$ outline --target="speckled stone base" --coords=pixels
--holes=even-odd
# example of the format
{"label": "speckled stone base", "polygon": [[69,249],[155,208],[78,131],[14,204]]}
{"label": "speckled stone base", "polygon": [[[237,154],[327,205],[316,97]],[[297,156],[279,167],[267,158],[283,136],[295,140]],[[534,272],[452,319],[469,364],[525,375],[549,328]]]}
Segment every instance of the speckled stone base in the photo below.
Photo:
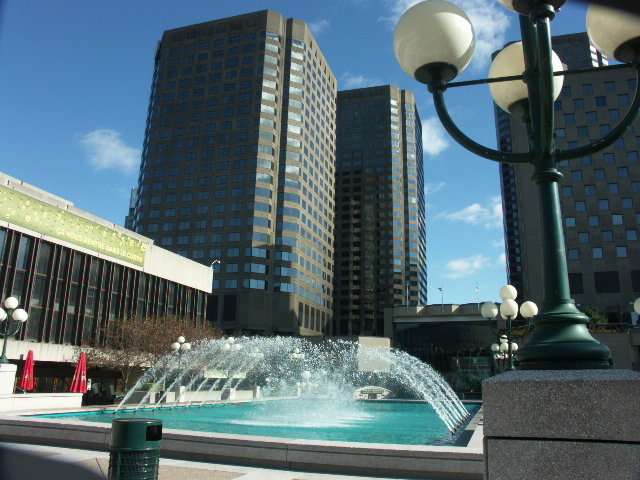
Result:
{"label": "speckled stone base", "polygon": [[490,467],[484,477],[493,480],[512,480],[516,479],[537,480],[547,479],[598,480],[637,480],[640,476],[640,445],[626,443],[618,444],[594,442],[581,442],[526,440],[490,439],[485,443],[485,465]]}
{"label": "speckled stone base", "polygon": [[0,394],[4,395],[7,394],[12,394],[13,392],[15,382],[17,367],[16,365],[8,363],[4,364],[0,364]]}
{"label": "speckled stone base", "polygon": [[627,370],[566,370],[560,371],[512,371],[483,381],[485,468],[485,478],[495,480],[505,478],[548,479],[640,479],[640,373]]}

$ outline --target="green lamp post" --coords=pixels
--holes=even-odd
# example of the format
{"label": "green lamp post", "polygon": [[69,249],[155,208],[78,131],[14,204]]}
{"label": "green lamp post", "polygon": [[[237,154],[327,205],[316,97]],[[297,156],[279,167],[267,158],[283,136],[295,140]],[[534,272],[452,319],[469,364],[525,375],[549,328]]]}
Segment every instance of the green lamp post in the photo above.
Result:
{"label": "green lamp post", "polygon": [[[563,176],[557,171],[559,162],[592,154],[610,146],[632,126],[640,115],[640,94],[636,94],[628,113],[610,133],[588,145],[566,150],[556,148],[554,134],[554,101],[560,93],[564,75],[577,74],[591,69],[562,71],[562,67],[551,46],[550,22],[566,0],[498,0],[507,8],[519,13],[522,41],[509,46],[494,58],[488,79],[468,82],[450,83],[471,61],[475,44],[473,28],[466,14],[458,7],[444,0],[428,0],[412,6],[399,20],[394,37],[394,50],[400,65],[410,76],[427,85],[432,94],[436,111],[444,127],[455,140],[469,151],[490,160],[508,163],[530,163],[534,166],[533,183],[537,185],[541,223],[539,236],[543,251],[544,297],[539,313],[532,318],[534,332],[528,343],[517,351],[514,368],[533,370],[568,369],[604,369],[613,368],[609,349],[591,336],[587,327],[588,317],[578,310],[570,296],[565,249],[557,184]],[[487,83],[497,104],[507,112],[523,117],[528,129],[530,150],[523,153],[503,152],[483,146],[470,139],[455,125],[446,108],[444,94],[448,87]],[[631,65],[604,67],[598,69],[633,67],[637,73],[640,68],[640,17],[603,6],[591,5],[587,17],[588,32],[593,44],[606,55]]]}
{"label": "green lamp post", "polygon": [[18,308],[19,302],[15,297],[8,297],[4,302],[4,306],[6,311],[0,307],[0,319],[2,331],[0,335],[3,339],[3,345],[2,352],[0,356],[0,364],[5,364],[10,363],[6,354],[8,338],[18,333],[23,323],[27,321],[28,315],[24,309]]}
{"label": "green lamp post", "polygon": [[[508,366],[506,370],[515,370],[514,353],[518,349],[518,345],[513,340],[512,322],[517,317],[518,313],[527,320],[527,326],[529,326],[530,319],[537,315],[538,311],[538,306],[533,302],[525,300],[520,307],[515,301],[517,294],[516,288],[511,285],[505,285],[500,290],[500,296],[502,300],[500,307],[492,302],[484,303],[481,308],[481,315],[489,321],[489,326],[494,334],[499,338],[500,344],[495,343],[491,347],[496,359],[508,359]],[[507,335],[500,335],[491,324],[491,320],[497,317],[498,312],[507,323]],[[526,331],[522,336],[526,336]]]}
{"label": "green lamp post", "polygon": [[182,335],[178,337],[177,341],[171,344],[171,349],[178,354],[179,358],[179,370],[181,367],[181,363],[182,355],[190,350],[191,350],[191,343],[186,342],[186,338]]}

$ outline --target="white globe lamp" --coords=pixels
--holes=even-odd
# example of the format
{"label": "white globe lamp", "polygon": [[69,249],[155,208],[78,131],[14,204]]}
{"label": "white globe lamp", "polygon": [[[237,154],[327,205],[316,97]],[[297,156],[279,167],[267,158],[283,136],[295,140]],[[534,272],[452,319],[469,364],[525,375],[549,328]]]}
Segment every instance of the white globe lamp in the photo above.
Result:
{"label": "white globe lamp", "polygon": [[587,31],[591,43],[604,55],[624,63],[630,63],[640,55],[640,16],[631,12],[594,3],[589,6],[586,19]]}
{"label": "white globe lamp", "polygon": [[483,317],[487,319],[491,319],[495,318],[498,314],[499,310],[496,304],[492,302],[487,302],[482,305],[481,309],[481,313]]}
{"label": "white globe lamp", "polygon": [[410,7],[399,20],[394,33],[394,51],[399,64],[408,75],[422,83],[427,84],[437,77],[448,83],[465,69],[471,60],[475,49],[474,29],[467,15],[459,7],[445,0],[427,0]]}
{"label": "white globe lamp", "polygon": [[[523,116],[528,112],[528,92],[527,85],[522,79],[509,81],[490,83],[489,88],[493,99],[500,108],[514,115]],[[525,70],[524,56],[522,42],[514,42],[502,50],[493,60],[489,73],[489,78],[496,78],[522,75]],[[554,100],[560,95],[563,84],[563,76],[554,76]],[[563,66],[555,51],[552,55],[553,71],[563,71]]]}

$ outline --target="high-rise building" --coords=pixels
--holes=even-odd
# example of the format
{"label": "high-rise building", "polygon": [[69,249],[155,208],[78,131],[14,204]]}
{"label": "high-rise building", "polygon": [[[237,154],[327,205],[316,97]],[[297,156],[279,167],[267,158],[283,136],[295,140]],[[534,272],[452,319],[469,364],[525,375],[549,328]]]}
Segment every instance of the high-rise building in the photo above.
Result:
{"label": "high-rise building", "polygon": [[[579,307],[596,306],[612,321],[627,321],[632,308],[630,304],[640,293],[640,245],[638,241],[638,226],[640,219],[640,166],[638,160],[640,137],[632,129],[612,146],[594,155],[562,162],[559,169],[565,178],[559,183],[571,293]],[[565,76],[561,96],[555,101],[555,123],[558,149],[566,149],[585,145],[607,134],[625,115],[637,88],[634,71],[630,69],[596,70]],[[537,189],[531,182],[532,168],[529,164],[502,164],[500,168],[505,219],[505,235],[510,283],[518,288],[522,297],[538,302],[542,300],[543,285]],[[568,69],[604,66],[607,62],[590,44],[586,33],[557,36],[552,39],[553,48]],[[496,120],[499,148],[504,151],[524,152],[528,150],[527,134],[520,118],[513,117],[496,107]]]}
{"label": "high-rise building", "polygon": [[134,230],[135,210],[137,199],[137,188],[133,187],[131,191],[130,197],[129,212],[125,218],[125,222],[124,227],[130,230]]}
{"label": "high-rise building", "polygon": [[162,247],[214,268],[213,295],[209,298],[207,318],[227,331],[254,334],[289,334],[318,335],[332,326],[332,312],[335,116],[336,80],[307,25],[298,19],[285,19],[276,12],[266,10],[165,31],[157,48],[135,214],[135,227]]}
{"label": "high-rise building", "polygon": [[335,254],[334,307],[335,333],[343,335],[384,335],[384,307],[396,305],[427,304],[426,244],[423,157],[421,125],[413,92],[388,85],[338,92],[337,120]]}

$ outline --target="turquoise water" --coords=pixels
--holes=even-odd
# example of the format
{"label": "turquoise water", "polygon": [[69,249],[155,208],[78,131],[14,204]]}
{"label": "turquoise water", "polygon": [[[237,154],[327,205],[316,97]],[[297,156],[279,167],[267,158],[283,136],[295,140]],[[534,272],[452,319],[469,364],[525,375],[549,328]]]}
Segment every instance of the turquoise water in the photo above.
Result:
{"label": "turquoise water", "polygon": [[[162,418],[164,428],[258,436],[320,440],[413,445],[452,445],[458,437],[450,432],[430,404],[418,402],[355,402],[323,401],[316,399],[295,399],[291,400],[253,402],[244,404],[231,404],[194,408],[156,409],[142,409],[134,414],[120,411],[116,414],[108,412],[97,412],[82,414],[41,415],[40,417],[110,423],[114,418],[129,417]],[[481,404],[464,404],[472,417],[477,411]]]}

